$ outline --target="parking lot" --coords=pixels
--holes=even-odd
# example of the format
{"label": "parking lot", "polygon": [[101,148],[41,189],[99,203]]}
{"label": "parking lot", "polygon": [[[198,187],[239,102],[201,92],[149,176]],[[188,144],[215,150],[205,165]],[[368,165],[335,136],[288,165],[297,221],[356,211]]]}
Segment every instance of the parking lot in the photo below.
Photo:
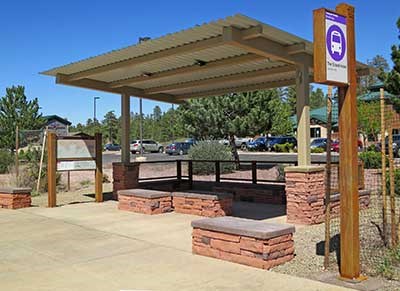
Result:
{"label": "parking lot", "polygon": [[[255,161],[278,162],[282,162],[295,163],[297,160],[297,153],[286,153],[264,152],[247,152],[239,151],[239,156],[241,160],[246,161],[250,161],[257,160]],[[171,156],[164,153],[146,153],[142,156],[146,157],[147,161],[162,161],[182,159],[187,159],[190,158],[186,155],[175,155]],[[113,162],[120,162],[121,152],[103,152],[103,164],[110,167]],[[321,154],[312,154],[312,162],[326,161],[326,152]],[[332,160],[337,160],[339,156],[337,153],[332,153]],[[131,155],[131,161],[133,162],[138,155]]]}

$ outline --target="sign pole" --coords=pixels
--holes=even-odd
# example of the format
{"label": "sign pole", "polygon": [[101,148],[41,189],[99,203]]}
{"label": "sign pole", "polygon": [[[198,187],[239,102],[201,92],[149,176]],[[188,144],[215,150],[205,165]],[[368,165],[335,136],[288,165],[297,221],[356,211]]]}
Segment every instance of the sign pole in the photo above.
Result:
{"label": "sign pole", "polygon": [[354,7],[344,3],[338,5],[335,11],[328,10],[323,8],[314,11],[314,81],[322,84],[338,86],[339,100],[339,138],[341,142],[340,150],[339,171],[340,213],[340,275],[341,279],[357,282],[366,278],[360,275],[359,207],[358,188],[358,166],[357,105],[356,94],[357,86],[354,19]]}
{"label": "sign pole", "polygon": [[57,143],[57,138],[55,133],[49,131],[48,136],[48,144],[47,142],[48,150],[48,165],[47,169],[48,189],[48,207],[55,207],[56,205],[56,178],[57,156],[57,147],[56,149]]}
{"label": "sign pole", "polygon": [[339,86],[339,137],[341,141],[340,158],[339,182],[340,200],[340,229],[341,233],[340,238],[340,276],[344,279],[358,281],[365,279],[360,276],[360,249],[359,226],[358,168],[357,105],[356,95],[357,87],[355,44],[354,7],[347,4],[340,4],[335,8],[338,13],[345,16],[347,21],[347,44],[348,74],[348,86]]}

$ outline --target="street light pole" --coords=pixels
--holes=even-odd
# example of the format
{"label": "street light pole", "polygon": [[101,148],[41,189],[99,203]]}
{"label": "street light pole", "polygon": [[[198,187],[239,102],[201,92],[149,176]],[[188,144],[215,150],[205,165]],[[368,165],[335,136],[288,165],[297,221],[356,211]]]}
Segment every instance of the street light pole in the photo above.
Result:
{"label": "street light pole", "polygon": [[140,129],[139,127],[140,133],[140,154],[142,157],[143,153],[143,122],[142,105],[142,98],[140,98],[139,101],[139,105],[140,117],[139,121]]}
{"label": "street light pole", "polygon": [[100,100],[100,97],[96,96],[94,98],[93,96],[94,106],[94,112],[93,119],[93,123],[96,123],[96,102],[99,98]]}

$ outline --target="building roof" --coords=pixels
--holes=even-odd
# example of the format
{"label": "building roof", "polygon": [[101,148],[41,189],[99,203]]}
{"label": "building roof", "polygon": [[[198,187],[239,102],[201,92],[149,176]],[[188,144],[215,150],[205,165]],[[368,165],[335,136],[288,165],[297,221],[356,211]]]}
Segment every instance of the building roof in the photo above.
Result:
{"label": "building roof", "polygon": [[[363,101],[367,102],[380,100],[380,94],[379,90],[384,84],[380,83],[372,85],[369,89],[370,91],[364,94],[357,96],[358,101]],[[311,120],[317,123],[323,124],[327,124],[327,108],[328,107],[324,106],[316,109],[310,110],[310,120]],[[336,99],[332,104],[332,127],[338,127],[338,104]],[[385,91],[384,92],[384,99],[389,100],[396,97],[396,96]],[[294,127],[297,127],[297,117],[298,116],[294,115],[290,117]]]}
{"label": "building roof", "polygon": [[63,124],[70,126],[72,123],[66,119],[61,117],[57,115],[50,115],[46,116],[43,116],[44,120],[45,118],[47,123],[52,120],[56,120]]}
{"label": "building roof", "polygon": [[[312,82],[313,44],[309,41],[246,16],[237,13],[237,15],[204,24],[127,47],[42,72],[42,74],[56,77],[56,83],[120,94],[123,94],[179,104],[184,99],[217,95],[234,92],[240,92],[286,86],[295,84],[295,63],[303,63],[310,67],[310,77]],[[357,62],[357,70],[360,75],[368,74],[368,66]]]}

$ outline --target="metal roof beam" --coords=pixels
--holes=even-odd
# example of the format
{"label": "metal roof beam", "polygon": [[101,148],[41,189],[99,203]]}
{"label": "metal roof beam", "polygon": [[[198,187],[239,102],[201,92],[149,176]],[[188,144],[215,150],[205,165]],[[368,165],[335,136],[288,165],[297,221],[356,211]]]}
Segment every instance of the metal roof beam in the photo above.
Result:
{"label": "metal roof beam", "polygon": [[180,95],[176,95],[175,99],[180,100],[212,96],[216,96],[224,94],[233,93],[247,92],[266,89],[281,87],[289,86],[295,84],[296,80],[294,79],[289,79],[285,80],[275,81],[260,83],[248,85],[235,87],[231,87],[212,90],[206,91],[197,92],[189,94]]}
{"label": "metal roof beam", "polygon": [[[186,44],[172,48],[163,50],[156,52],[113,63],[93,68],[83,71],[79,72],[69,75],[69,81],[75,81],[81,79],[87,78],[91,76],[113,70],[136,65],[157,59],[163,58],[175,55],[192,52],[203,50],[212,47],[218,46],[224,44],[223,37],[221,36],[216,36],[210,38]],[[259,29],[255,29],[254,27],[250,27],[249,31],[245,30],[243,32],[246,37],[251,37],[259,33]]]}
{"label": "metal roof beam", "polygon": [[184,89],[202,86],[207,85],[212,85],[219,84],[227,82],[250,79],[262,76],[269,76],[282,73],[294,72],[296,68],[291,65],[281,66],[272,68],[256,70],[257,71],[244,72],[216,77],[199,80],[197,80],[181,83],[156,87],[145,90],[143,91],[147,94],[157,94],[162,92],[171,91],[179,89]]}
{"label": "metal roof beam", "polygon": [[305,43],[300,43],[292,45],[286,46],[279,43],[270,39],[262,37],[262,30],[259,34],[261,37],[249,38],[244,31],[232,26],[228,27],[224,27],[223,32],[223,40],[231,45],[236,46],[258,55],[270,58],[288,63],[294,64],[303,62],[302,59],[294,56],[299,53],[306,53],[306,47]]}
{"label": "metal roof beam", "polygon": [[162,78],[174,76],[174,77],[183,75],[188,74],[197,73],[207,71],[213,69],[229,66],[245,63],[253,61],[265,59],[265,57],[253,54],[246,54],[240,56],[223,59],[209,62],[202,66],[195,64],[191,66],[182,67],[175,69],[165,71],[156,73],[149,72],[150,74],[146,76],[142,75],[120,80],[114,81],[110,83],[110,87],[114,88],[121,87],[127,85],[133,85],[145,81],[152,81],[157,80]]}
{"label": "metal roof beam", "polygon": [[72,86],[101,91],[109,93],[122,94],[128,94],[131,96],[140,97],[157,101],[172,103],[177,103],[175,104],[182,103],[178,101],[180,100],[176,100],[174,96],[169,94],[153,94],[151,95],[145,94],[143,90],[138,88],[130,87],[111,88],[107,82],[100,81],[89,79],[82,79],[74,81],[70,81],[67,75],[61,74],[57,74],[56,79],[56,84],[62,84]]}
{"label": "metal roof beam", "polygon": [[69,81],[73,81],[89,77],[98,74],[113,70],[136,65],[155,60],[156,59],[167,57],[178,54],[192,52],[206,49],[215,46],[222,45],[222,36],[211,37],[211,38],[200,41],[187,44],[169,49],[162,50],[157,52],[147,54],[140,56],[117,62],[93,68],[83,71],[79,72],[69,75]]}

